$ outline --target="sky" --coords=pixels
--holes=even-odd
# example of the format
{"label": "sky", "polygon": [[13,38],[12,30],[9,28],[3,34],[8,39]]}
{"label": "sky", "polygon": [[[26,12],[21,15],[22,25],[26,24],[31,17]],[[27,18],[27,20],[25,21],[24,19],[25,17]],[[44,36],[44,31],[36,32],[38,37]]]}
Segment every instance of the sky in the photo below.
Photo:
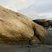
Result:
{"label": "sky", "polygon": [[0,0],[0,4],[12,9],[16,10],[20,10],[25,8],[34,3],[33,2],[32,0]]}
{"label": "sky", "polygon": [[29,16],[33,19],[41,18],[52,19],[52,0],[0,0],[0,5],[4,5],[4,6],[16,11],[18,11],[18,10],[25,14],[25,15]]}

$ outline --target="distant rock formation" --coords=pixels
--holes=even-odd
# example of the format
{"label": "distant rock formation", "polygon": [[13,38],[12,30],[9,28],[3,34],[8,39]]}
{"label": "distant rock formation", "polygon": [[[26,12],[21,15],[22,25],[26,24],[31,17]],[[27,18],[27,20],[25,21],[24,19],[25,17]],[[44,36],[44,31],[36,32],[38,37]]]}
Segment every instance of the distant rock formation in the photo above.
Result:
{"label": "distant rock formation", "polygon": [[49,28],[50,25],[52,28],[52,20],[40,19],[35,19],[37,20],[33,20],[33,21],[42,26],[45,27]]}
{"label": "distant rock formation", "polygon": [[22,43],[21,42],[23,43],[21,44],[26,43],[28,42],[33,44],[36,43],[44,43],[44,37],[48,36],[47,35],[47,30],[42,27],[43,26],[36,24],[38,23],[35,23],[29,18],[28,17],[21,14],[17,12],[17,13],[8,9],[4,8],[5,7],[0,6],[0,42],[9,43],[14,43],[12,42],[20,43],[18,42]]}
{"label": "distant rock formation", "polygon": [[32,21],[34,21],[34,22],[42,26],[48,30],[48,36],[44,37],[45,40],[43,41],[47,44],[48,44],[52,45],[52,20],[42,19],[37,19]]}

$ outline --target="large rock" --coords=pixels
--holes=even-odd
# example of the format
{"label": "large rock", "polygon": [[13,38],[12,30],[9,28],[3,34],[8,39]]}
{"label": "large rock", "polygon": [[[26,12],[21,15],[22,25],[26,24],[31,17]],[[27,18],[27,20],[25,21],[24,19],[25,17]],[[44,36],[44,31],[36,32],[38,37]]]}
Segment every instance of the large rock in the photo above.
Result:
{"label": "large rock", "polygon": [[[23,42],[23,43],[26,42],[26,41],[29,42],[29,41],[32,42],[34,39],[35,41],[33,43],[36,43],[37,42],[39,43],[39,40],[40,42],[44,40],[42,40],[40,41],[40,38],[43,37],[44,38],[45,36],[47,36],[47,31],[43,27],[33,22],[30,18],[28,18],[27,16],[25,16],[17,12],[15,12],[5,8],[4,7],[0,6],[0,41],[7,43],[7,42],[11,42],[12,43],[12,42],[17,42],[18,43],[18,42]],[[35,38],[35,37],[37,37]],[[23,41],[25,41],[23,42]]]}

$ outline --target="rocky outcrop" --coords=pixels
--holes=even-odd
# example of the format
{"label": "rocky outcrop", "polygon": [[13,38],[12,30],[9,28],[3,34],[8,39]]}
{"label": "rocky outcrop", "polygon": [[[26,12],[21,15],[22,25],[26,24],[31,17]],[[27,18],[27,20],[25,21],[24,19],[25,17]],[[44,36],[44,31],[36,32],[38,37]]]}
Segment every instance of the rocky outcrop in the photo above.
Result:
{"label": "rocky outcrop", "polygon": [[50,25],[52,28],[52,20],[40,19],[36,19],[38,20],[33,20],[33,21],[42,26],[45,27],[49,28]]}
{"label": "rocky outcrop", "polygon": [[0,7],[0,41],[6,43],[14,43],[12,42],[20,43],[18,42],[22,43],[20,42],[25,43],[23,42],[28,43],[26,42],[30,43],[28,42],[33,43],[40,43],[45,42],[43,40],[45,39],[43,38],[47,36],[47,30],[42,27],[43,26],[36,24],[38,23],[35,23],[29,18],[28,17],[21,14],[17,12],[12,11],[1,6]]}

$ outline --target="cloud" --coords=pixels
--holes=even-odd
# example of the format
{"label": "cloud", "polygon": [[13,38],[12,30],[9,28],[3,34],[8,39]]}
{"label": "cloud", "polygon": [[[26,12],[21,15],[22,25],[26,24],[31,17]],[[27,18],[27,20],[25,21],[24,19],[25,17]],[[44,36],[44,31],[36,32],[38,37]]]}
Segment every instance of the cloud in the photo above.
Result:
{"label": "cloud", "polygon": [[[52,0],[39,0],[39,1],[38,0],[36,1],[37,2],[32,4],[31,6],[28,7],[29,7],[23,10],[34,11],[39,13],[41,13],[41,12],[52,12]],[[34,2],[35,2],[35,1]]]}
{"label": "cloud", "polygon": [[0,4],[2,4],[8,6],[10,8],[18,10],[25,8],[32,4],[34,2],[31,0],[0,0]]}
{"label": "cloud", "polygon": [[[42,18],[46,17],[44,18],[52,16],[52,0],[35,0],[37,1],[34,0],[34,3],[30,6],[28,8],[20,10],[23,12],[27,15],[32,16],[33,20],[35,16],[35,18],[39,18],[39,16],[44,16]],[[52,18],[51,17],[51,19],[52,19]]]}

